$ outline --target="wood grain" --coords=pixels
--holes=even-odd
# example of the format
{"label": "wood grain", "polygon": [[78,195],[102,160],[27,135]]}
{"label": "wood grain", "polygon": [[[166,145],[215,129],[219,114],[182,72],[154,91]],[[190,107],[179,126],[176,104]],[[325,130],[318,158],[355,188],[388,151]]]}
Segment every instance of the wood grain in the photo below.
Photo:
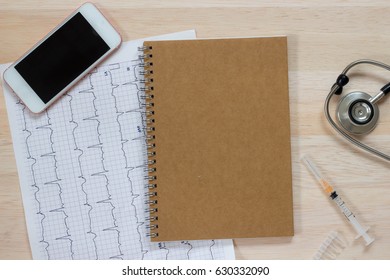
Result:
{"label": "wood grain", "polygon": [[[198,38],[263,36],[284,34],[288,36],[289,54],[290,104],[293,159],[293,179],[295,234],[293,238],[235,239],[236,257],[240,259],[311,259],[323,241],[332,230],[338,230],[349,244],[338,257],[344,259],[390,259],[390,214],[389,165],[352,147],[333,132],[323,116],[322,109],[325,96],[339,73],[350,61],[362,58],[371,58],[390,63],[390,53],[388,45],[390,37],[390,6],[387,0],[325,1],[259,1],[199,0],[195,1],[165,0],[139,1],[107,0],[96,3],[120,31],[124,40],[128,40],[189,29],[196,29]],[[84,1],[54,1],[0,0],[0,63],[12,62],[19,57],[72,11]],[[31,258],[17,173],[4,99],[0,94],[0,259],[27,259]],[[327,175],[354,210],[359,219],[365,224],[370,226],[376,241],[367,249],[361,240],[354,241],[355,233],[338,211],[332,206],[313,178],[299,161],[302,154],[310,154],[318,163],[323,173]],[[353,80],[347,90],[359,89],[374,94],[389,78],[389,74],[369,67],[362,67],[354,71]],[[363,139],[368,143],[390,154],[390,120],[389,99],[381,103],[381,121],[373,133]],[[247,213],[255,219],[261,219],[261,213]]]}

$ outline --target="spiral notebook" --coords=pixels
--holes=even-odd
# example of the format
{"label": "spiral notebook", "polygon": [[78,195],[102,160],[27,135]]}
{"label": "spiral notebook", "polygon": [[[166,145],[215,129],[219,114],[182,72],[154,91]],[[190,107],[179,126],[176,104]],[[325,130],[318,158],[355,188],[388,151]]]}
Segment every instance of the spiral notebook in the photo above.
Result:
{"label": "spiral notebook", "polygon": [[253,38],[174,41],[146,41],[143,48],[148,139],[150,226],[151,241],[239,238],[271,236],[293,236],[293,214],[288,81],[287,37],[266,38]]}

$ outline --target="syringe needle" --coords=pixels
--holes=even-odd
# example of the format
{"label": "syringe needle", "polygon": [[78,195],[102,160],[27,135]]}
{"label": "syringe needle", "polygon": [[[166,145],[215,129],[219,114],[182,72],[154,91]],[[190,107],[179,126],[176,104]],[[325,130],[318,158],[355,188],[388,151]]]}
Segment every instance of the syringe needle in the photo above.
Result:
{"label": "syringe needle", "polygon": [[332,186],[326,181],[318,169],[310,158],[306,155],[304,155],[301,159],[306,166],[311,172],[323,188],[326,193],[330,195],[334,190]]}

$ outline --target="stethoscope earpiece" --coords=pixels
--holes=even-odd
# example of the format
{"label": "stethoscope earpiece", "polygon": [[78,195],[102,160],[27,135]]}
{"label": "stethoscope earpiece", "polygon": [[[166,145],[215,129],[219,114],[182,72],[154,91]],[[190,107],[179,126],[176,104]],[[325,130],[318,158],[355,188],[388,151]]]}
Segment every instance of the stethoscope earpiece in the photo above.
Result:
{"label": "stethoscope earpiece", "polygon": [[341,99],[337,108],[337,118],[340,124],[344,129],[350,133],[358,135],[366,134],[372,131],[375,127],[378,121],[379,117],[379,108],[377,104],[373,104],[369,101],[372,97],[368,94],[363,92],[359,92],[355,91],[348,94]]}

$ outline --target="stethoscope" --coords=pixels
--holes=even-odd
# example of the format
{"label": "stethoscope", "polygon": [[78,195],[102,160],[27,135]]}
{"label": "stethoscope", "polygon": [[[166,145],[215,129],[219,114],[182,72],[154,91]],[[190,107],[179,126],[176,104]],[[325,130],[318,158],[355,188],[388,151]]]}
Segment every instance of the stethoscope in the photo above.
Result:
{"label": "stethoscope", "polygon": [[389,83],[382,87],[380,91],[373,97],[366,93],[358,91],[349,93],[340,99],[339,103],[336,110],[337,119],[342,128],[337,125],[329,114],[329,103],[333,95],[341,95],[343,88],[349,81],[347,74],[350,69],[360,64],[370,64],[390,71],[390,66],[381,62],[367,59],[363,59],[352,62],[348,65],[337,78],[336,82],[332,87],[325,101],[324,110],[326,118],[331,125],[337,132],[351,143],[362,149],[390,162],[390,156],[364,144],[355,138],[354,138],[349,134],[359,135],[366,134],[372,131],[375,127],[379,118],[379,114],[378,101],[380,100],[390,92],[390,83]]}

